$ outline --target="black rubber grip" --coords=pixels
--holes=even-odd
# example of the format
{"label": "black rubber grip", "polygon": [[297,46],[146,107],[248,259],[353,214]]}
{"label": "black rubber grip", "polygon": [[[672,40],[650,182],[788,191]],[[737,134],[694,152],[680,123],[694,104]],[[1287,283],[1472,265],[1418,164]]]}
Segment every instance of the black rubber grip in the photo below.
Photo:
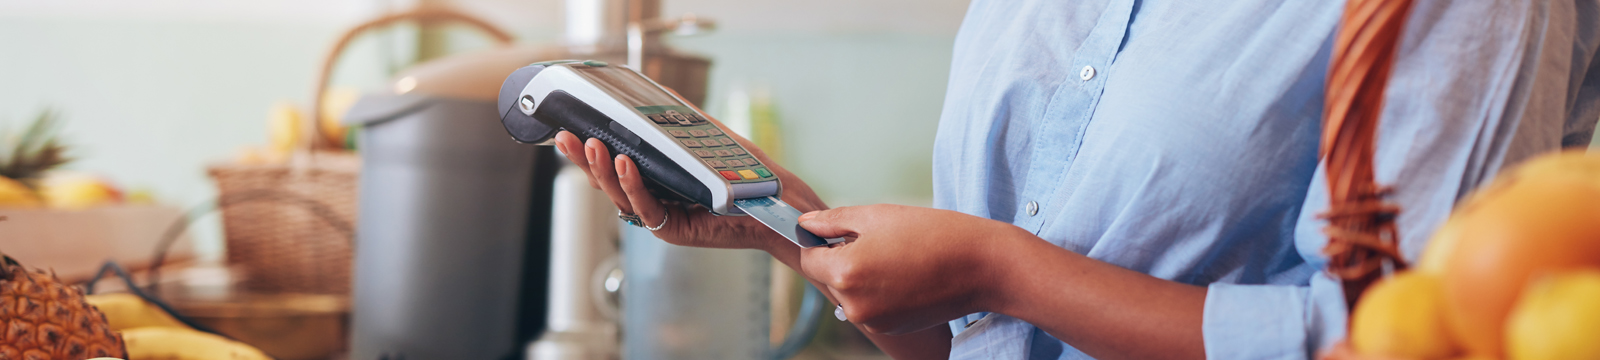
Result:
{"label": "black rubber grip", "polygon": [[711,208],[711,191],[687,171],[647,142],[641,141],[638,137],[619,125],[614,129],[612,119],[566,92],[558,90],[547,95],[532,115],[539,121],[551,126],[566,129],[585,142],[591,138],[599,138],[613,155],[627,155],[636,163],[641,174],[650,181],[647,185],[668,191],[669,200],[687,201]]}
{"label": "black rubber grip", "polygon": [[518,106],[521,91],[536,75],[547,66],[541,65],[531,65],[517,70],[507,77],[500,90],[497,105],[502,113],[501,118],[502,123],[510,136],[515,140],[522,143],[540,143],[550,139],[558,132],[559,127],[540,122],[522,113]]}

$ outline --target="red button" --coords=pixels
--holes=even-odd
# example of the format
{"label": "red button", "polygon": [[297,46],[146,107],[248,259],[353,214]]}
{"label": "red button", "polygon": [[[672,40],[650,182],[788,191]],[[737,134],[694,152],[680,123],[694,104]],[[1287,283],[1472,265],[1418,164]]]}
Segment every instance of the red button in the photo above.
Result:
{"label": "red button", "polygon": [[719,175],[720,174],[729,180],[742,180],[742,177],[738,173],[731,171],[719,171]]}

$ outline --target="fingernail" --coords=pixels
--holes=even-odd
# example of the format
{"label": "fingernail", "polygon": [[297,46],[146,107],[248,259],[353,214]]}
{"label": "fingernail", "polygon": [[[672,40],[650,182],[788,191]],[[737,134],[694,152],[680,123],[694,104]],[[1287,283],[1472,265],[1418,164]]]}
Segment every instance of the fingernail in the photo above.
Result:
{"label": "fingernail", "polygon": [[627,167],[623,159],[623,155],[618,155],[614,161],[614,165],[617,173],[619,177],[628,177]]}
{"label": "fingernail", "polygon": [[798,221],[803,222],[808,221],[813,218],[815,217],[816,211],[811,211],[813,212],[808,212],[803,214],[799,217],[797,219]]}
{"label": "fingernail", "polygon": [[584,146],[585,150],[586,160],[587,161],[592,164],[594,163],[595,152],[593,146]]}

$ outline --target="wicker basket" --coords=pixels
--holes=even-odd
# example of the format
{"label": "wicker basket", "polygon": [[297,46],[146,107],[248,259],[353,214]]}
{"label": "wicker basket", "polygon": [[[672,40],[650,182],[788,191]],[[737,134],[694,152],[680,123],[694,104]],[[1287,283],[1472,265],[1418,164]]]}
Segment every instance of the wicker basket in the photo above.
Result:
{"label": "wicker basket", "polygon": [[211,166],[207,172],[215,180],[220,198],[226,199],[257,194],[266,201],[218,201],[232,203],[222,208],[228,262],[245,273],[240,286],[250,291],[328,294],[349,294],[350,288],[352,255],[353,251],[349,224],[353,224],[357,211],[357,184],[360,166],[359,159],[354,154],[329,151],[302,153],[288,164],[253,165],[223,164]]}
{"label": "wicker basket", "polygon": [[[1331,207],[1320,216],[1330,221],[1324,232],[1330,240],[1324,252],[1329,256],[1328,272],[1341,280],[1348,308],[1352,309],[1368,287],[1385,275],[1385,269],[1397,271],[1408,267],[1398,250],[1399,237],[1395,222],[1400,210],[1398,206],[1384,201],[1387,190],[1376,183],[1374,172],[1375,141],[1386,85],[1392,70],[1399,39],[1414,0],[1349,0],[1346,5],[1335,40],[1325,98],[1324,129],[1320,154],[1326,165]],[[1344,341],[1320,356],[1322,360],[1379,360],[1384,359],[1356,354]]]}
{"label": "wicker basket", "polygon": [[343,51],[356,37],[369,30],[405,21],[429,22],[448,21],[469,25],[488,34],[500,44],[510,44],[512,36],[478,18],[436,6],[423,6],[411,10],[378,17],[346,30],[324,58],[316,83],[312,110],[305,128],[311,133],[305,149],[298,150],[286,164],[219,164],[209,167],[208,173],[216,182],[222,212],[228,262],[243,273],[242,288],[250,291],[348,295],[351,291],[354,224],[357,218],[360,159],[356,154],[341,149],[320,132],[323,98],[333,68]]}

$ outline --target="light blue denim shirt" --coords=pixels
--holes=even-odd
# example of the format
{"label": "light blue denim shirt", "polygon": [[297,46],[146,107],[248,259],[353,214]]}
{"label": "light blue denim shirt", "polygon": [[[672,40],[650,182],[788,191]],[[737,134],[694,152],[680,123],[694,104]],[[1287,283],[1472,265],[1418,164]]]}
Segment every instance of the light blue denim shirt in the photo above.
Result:
{"label": "light blue denim shirt", "polygon": [[[934,151],[935,206],[1015,224],[1058,246],[1119,266],[1178,282],[1209,286],[1202,328],[1209,359],[1307,358],[1343,336],[1347,315],[1338,283],[1323,273],[1325,240],[1316,213],[1326,209],[1326,184],[1316,156],[1331,38],[1344,6],[1341,1],[1283,0],[1182,1],[1163,0],[973,0],[957,38],[949,84]],[[1404,208],[1399,220],[1405,254],[1413,259],[1459,199],[1501,169],[1540,152],[1587,144],[1600,117],[1600,76],[1594,54],[1600,46],[1600,14],[1595,1],[1418,0],[1406,26],[1382,116],[1377,161],[1378,181],[1394,187],[1392,199]],[[949,323],[955,333],[952,359],[1046,359],[1087,357],[1024,321],[1001,314],[975,314]]]}

